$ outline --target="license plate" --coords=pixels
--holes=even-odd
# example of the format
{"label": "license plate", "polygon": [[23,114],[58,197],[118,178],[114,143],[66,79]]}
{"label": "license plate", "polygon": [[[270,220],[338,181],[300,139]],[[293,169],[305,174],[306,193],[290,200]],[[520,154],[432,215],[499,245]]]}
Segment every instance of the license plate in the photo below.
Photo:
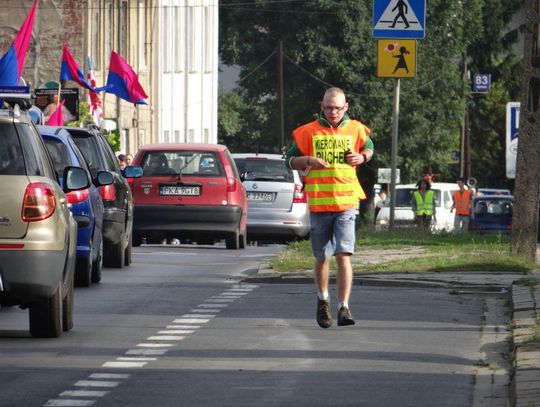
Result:
{"label": "license plate", "polygon": [[161,186],[160,190],[160,194],[166,196],[200,196],[200,186]]}
{"label": "license plate", "polygon": [[274,193],[268,192],[248,192],[247,195],[247,199],[251,201],[253,201],[272,202],[274,199]]}

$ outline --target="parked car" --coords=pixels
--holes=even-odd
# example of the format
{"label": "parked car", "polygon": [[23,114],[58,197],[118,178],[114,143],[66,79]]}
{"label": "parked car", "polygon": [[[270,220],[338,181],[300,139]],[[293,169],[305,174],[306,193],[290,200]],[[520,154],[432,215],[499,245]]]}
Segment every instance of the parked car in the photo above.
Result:
{"label": "parked car", "polygon": [[108,171],[113,175],[113,183],[99,187],[104,206],[103,237],[104,244],[103,257],[104,266],[120,268],[131,263],[133,211],[133,200],[130,188],[126,178],[135,178],[141,175],[141,169],[130,165],[121,171],[117,160],[110,146],[104,136],[96,129],[91,128],[63,127],[71,136],[81,151],[90,169],[95,184],[99,186],[98,175],[99,171]]}
{"label": "parked car", "polygon": [[511,193],[509,189],[495,188],[478,188],[478,193],[481,195],[511,195]]}
{"label": "parked car", "polygon": [[132,181],[132,185],[135,204],[133,245],[140,245],[144,237],[147,242],[159,242],[163,239],[177,238],[184,241],[188,240],[200,244],[212,244],[224,238],[227,249],[245,248],[247,236],[246,231],[247,209],[246,193],[233,159],[226,146],[212,144],[182,143],[180,144],[156,144],[143,146],[134,157],[133,164],[142,166],[143,176]]}
{"label": "parked car", "polygon": [[[65,167],[63,174],[64,184],[62,189],[59,184],[56,173],[44,143],[35,126],[25,112],[16,108],[12,110],[0,110],[0,131],[2,142],[0,150],[0,243],[0,305],[18,305],[29,310],[29,325],[31,335],[35,337],[56,337],[73,328],[73,288],[76,257],[77,224],[70,212],[66,193],[87,189],[91,183],[84,168],[69,166]],[[25,106],[30,105],[23,100],[21,104]],[[6,97],[5,101],[17,102]]]}
{"label": "parked car", "polygon": [[294,240],[308,237],[310,229],[309,212],[301,178],[298,171],[287,169],[283,155],[271,154],[232,154],[238,169],[243,176],[248,202],[247,232],[250,239],[259,240]]}
{"label": "parked car", "polygon": [[[431,185],[431,189],[434,193],[434,197],[436,210],[436,222],[432,222],[431,230],[436,233],[443,232],[451,232],[454,228],[454,214],[451,210],[453,203],[453,192],[460,188],[454,183],[438,183],[436,182]],[[394,217],[394,224],[396,228],[410,228],[414,226],[414,214],[411,208],[411,204],[413,197],[413,193],[418,190],[416,184],[396,185],[396,199]],[[390,197],[387,197],[384,205],[377,214],[376,225],[376,230],[384,230],[388,228],[390,215]]]}
{"label": "parked car", "polygon": [[[77,223],[77,262],[75,274],[75,286],[89,286],[91,282],[97,283],[101,281],[101,275],[103,251],[102,226],[103,226],[104,206],[98,188],[91,183],[89,188],[66,193],[68,201],[71,205],[71,211]],[[61,187],[64,183],[63,173],[67,166],[78,166],[84,168],[91,180],[91,174],[82,154],[67,131],[59,127],[47,126],[39,126],[38,128],[51,158]],[[112,184],[113,180],[112,174],[106,171],[98,171],[96,179],[96,185],[103,186]]]}
{"label": "parked car", "polygon": [[473,212],[471,215],[469,223],[469,231],[486,233],[491,232],[510,233],[512,225],[512,218],[514,198],[512,195],[487,195],[485,196],[478,196],[473,198],[472,203]]}

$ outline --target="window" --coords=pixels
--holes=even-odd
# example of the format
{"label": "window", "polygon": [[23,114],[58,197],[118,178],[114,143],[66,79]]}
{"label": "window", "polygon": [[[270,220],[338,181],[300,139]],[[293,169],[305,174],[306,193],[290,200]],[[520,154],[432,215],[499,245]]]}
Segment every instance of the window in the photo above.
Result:
{"label": "window", "polygon": [[21,149],[15,128],[11,124],[5,125],[5,124],[0,125],[0,130],[2,133],[2,147],[0,150],[0,175],[25,175],[25,165]]}
{"label": "window", "polygon": [[91,46],[93,61],[93,66],[95,70],[101,70],[101,57],[100,50],[101,38],[100,15],[100,0],[93,0],[91,4],[91,22],[90,20],[91,28]]}
{"label": "window", "polygon": [[169,49],[170,43],[169,39],[171,38],[169,32],[169,7],[165,6],[163,8],[163,22],[162,26],[163,32],[162,31],[163,37],[163,46],[162,50],[163,54],[163,69],[165,73],[169,73],[171,70],[170,53]]}

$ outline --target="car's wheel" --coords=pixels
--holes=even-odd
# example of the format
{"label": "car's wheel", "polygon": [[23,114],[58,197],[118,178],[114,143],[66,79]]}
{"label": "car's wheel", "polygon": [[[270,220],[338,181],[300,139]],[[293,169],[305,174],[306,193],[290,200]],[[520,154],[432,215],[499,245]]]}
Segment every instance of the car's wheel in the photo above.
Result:
{"label": "car's wheel", "polygon": [[127,245],[125,249],[124,260],[124,264],[125,266],[129,266],[132,262],[132,238],[130,237],[129,236]]}
{"label": "car's wheel", "polygon": [[239,229],[235,230],[237,231],[231,233],[227,236],[225,240],[226,244],[226,248],[229,249],[235,250],[239,249],[240,245],[240,236]]}
{"label": "car's wheel", "polygon": [[103,257],[103,239],[101,239],[100,244],[100,245],[96,259],[92,262],[91,281],[93,283],[98,283],[100,282],[102,277]]}
{"label": "car's wheel", "polygon": [[239,244],[239,248],[241,249],[245,249],[247,245],[247,234],[245,230],[244,233],[240,235]]}
{"label": "car's wheel", "polygon": [[72,329],[74,325],[73,312],[74,314],[74,283],[72,279],[68,283],[67,293],[63,300],[62,305],[62,328],[64,332],[66,332]]}
{"label": "car's wheel", "polygon": [[104,264],[106,267],[121,268],[124,266],[125,258],[125,232],[123,229],[120,240],[117,244],[112,244],[104,246]]}
{"label": "car's wheel", "polygon": [[30,332],[33,337],[40,338],[59,337],[62,332],[62,324],[63,320],[62,311],[62,298],[61,281],[52,296],[32,303],[29,307],[29,318]]}
{"label": "car's wheel", "polygon": [[77,259],[76,265],[75,276],[75,285],[79,287],[86,287],[90,286],[91,282],[92,272],[92,267],[91,254],[88,258],[84,259]]}

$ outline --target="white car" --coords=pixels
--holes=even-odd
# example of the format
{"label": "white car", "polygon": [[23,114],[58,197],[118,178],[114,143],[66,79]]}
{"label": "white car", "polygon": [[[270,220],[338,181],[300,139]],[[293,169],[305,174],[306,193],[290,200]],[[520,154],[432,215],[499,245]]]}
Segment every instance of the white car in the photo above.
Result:
{"label": "white car", "polygon": [[[434,197],[436,209],[436,222],[432,222],[431,228],[433,232],[451,232],[454,228],[454,213],[451,209],[453,204],[453,192],[459,189],[458,185],[454,183],[436,183],[431,184],[431,189],[434,193]],[[416,184],[396,185],[396,200],[394,216],[394,224],[395,228],[401,228],[414,227],[414,215],[411,204],[413,197],[413,193],[418,190]],[[389,227],[390,211],[390,197],[388,197],[383,208],[380,209],[376,219],[376,230],[385,230]]]}

